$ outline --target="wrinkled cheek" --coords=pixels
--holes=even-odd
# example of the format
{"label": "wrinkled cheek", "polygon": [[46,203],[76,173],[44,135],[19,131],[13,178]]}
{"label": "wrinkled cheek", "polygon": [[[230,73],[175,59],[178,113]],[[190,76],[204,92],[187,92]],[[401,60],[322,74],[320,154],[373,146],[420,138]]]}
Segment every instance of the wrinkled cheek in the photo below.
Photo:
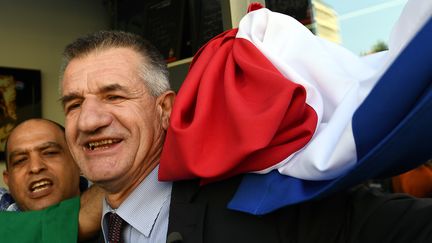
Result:
{"label": "wrinkled cheek", "polygon": [[87,161],[83,161],[83,160],[79,162],[78,161],[78,165],[83,173],[86,174],[93,174],[98,172],[97,167],[93,165]]}
{"label": "wrinkled cheek", "polygon": [[65,120],[65,134],[68,144],[72,144],[75,140],[77,136],[77,131],[76,133],[78,119],[77,119],[76,115],[66,115]]}
{"label": "wrinkled cheek", "polygon": [[114,166],[104,163],[93,163],[88,161],[82,164],[82,170],[81,170],[86,177],[91,180],[97,180],[95,181],[110,179],[112,178],[118,169]]}
{"label": "wrinkled cheek", "polygon": [[84,162],[85,164],[83,157],[77,149],[69,145],[69,147],[72,157],[74,160],[76,164],[79,168],[81,170],[83,170],[84,166]]}

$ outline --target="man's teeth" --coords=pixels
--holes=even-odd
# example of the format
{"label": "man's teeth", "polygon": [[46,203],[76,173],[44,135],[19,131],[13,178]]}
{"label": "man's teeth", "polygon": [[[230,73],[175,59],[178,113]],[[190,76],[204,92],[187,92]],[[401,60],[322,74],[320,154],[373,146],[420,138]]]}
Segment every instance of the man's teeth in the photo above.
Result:
{"label": "man's teeth", "polygon": [[31,189],[34,193],[35,192],[45,189],[48,185],[52,184],[48,181],[40,181],[42,182],[38,182],[33,185],[32,185]]}
{"label": "man's teeth", "polygon": [[109,140],[104,140],[95,142],[91,142],[88,144],[88,148],[91,150],[94,150],[107,148],[109,147],[105,145],[108,145],[113,144],[114,141],[111,139],[107,139]]}

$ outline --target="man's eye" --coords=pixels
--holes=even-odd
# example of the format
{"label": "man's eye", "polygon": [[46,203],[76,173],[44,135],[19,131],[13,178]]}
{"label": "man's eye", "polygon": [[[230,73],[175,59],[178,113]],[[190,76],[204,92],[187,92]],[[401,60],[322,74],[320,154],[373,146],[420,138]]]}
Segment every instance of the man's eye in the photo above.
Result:
{"label": "man's eye", "polygon": [[67,112],[71,111],[80,107],[80,103],[72,103],[67,105],[66,104],[65,111]]}
{"label": "man's eye", "polygon": [[124,97],[117,95],[109,95],[105,98],[109,101],[116,101],[124,99]]}
{"label": "man's eye", "polygon": [[24,158],[17,158],[12,160],[11,163],[12,166],[15,166],[19,165],[25,161],[26,161],[26,157],[22,157]]}
{"label": "man's eye", "polygon": [[59,154],[59,151],[55,150],[51,150],[53,151],[44,151],[43,154],[45,156],[54,156]]}

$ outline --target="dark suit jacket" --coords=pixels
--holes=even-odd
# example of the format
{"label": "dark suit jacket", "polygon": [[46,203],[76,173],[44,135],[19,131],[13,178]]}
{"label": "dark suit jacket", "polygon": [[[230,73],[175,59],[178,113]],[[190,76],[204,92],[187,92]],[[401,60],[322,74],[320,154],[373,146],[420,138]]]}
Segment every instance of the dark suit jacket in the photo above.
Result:
{"label": "dark suit jacket", "polygon": [[262,216],[255,216],[230,210],[226,206],[239,184],[241,177],[231,179],[199,187],[198,181],[174,182],[171,202],[168,231],[168,242],[206,243],[273,242],[303,242],[307,243],[324,242],[334,243],[341,242],[380,242],[432,242],[432,199],[419,200],[400,194],[384,194],[374,191],[362,186],[322,199],[283,208],[275,212]]}
{"label": "dark suit jacket", "polygon": [[[174,243],[244,243],[254,242],[261,243],[291,242],[302,243],[381,243],[432,242],[432,199],[416,199],[403,194],[386,194],[361,186],[325,198],[283,208],[263,216],[255,216],[227,209],[227,205],[241,180],[241,176],[200,187],[198,180],[175,182],[173,186],[168,227],[167,242]],[[101,233],[98,242],[105,242]]]}

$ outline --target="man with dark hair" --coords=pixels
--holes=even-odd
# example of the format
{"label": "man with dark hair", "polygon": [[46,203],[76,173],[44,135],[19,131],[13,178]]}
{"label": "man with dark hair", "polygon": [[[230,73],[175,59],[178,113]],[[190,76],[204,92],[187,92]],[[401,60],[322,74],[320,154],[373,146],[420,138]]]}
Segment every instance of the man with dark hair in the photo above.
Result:
{"label": "man with dark hair", "polygon": [[[2,189],[0,197],[0,204],[1,210],[14,211],[23,211],[40,210],[59,203],[62,201],[79,196],[84,191],[88,189],[87,180],[80,176],[80,171],[72,157],[66,143],[64,129],[64,127],[53,121],[40,118],[36,118],[27,120],[17,125],[11,132],[6,141],[5,147],[6,169],[3,173],[3,178],[10,191],[10,195],[6,190]],[[93,194],[95,200],[100,200],[101,194]],[[100,215],[98,207],[95,207],[95,214]]]}
{"label": "man with dark hair", "polygon": [[14,128],[7,139],[5,152],[6,156],[6,169],[3,173],[3,178],[18,206],[22,210],[39,210],[60,202],[60,201],[80,195],[80,171],[73,159],[70,153],[66,143],[62,126],[52,121],[41,119],[30,119],[20,124]]}

